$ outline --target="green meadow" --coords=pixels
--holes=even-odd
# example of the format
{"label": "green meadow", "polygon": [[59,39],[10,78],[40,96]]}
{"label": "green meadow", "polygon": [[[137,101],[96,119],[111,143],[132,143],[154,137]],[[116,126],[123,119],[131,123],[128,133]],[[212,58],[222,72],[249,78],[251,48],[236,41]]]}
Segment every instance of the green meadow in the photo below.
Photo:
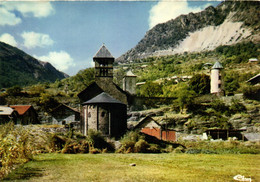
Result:
{"label": "green meadow", "polygon": [[[6,181],[77,181],[112,182],[146,182],[189,181],[193,182],[210,181],[234,181],[233,176],[240,174],[255,181],[260,181],[260,155],[246,154],[175,154],[171,153],[155,154],[139,154],[135,153],[131,154],[66,154],[51,153],[53,154],[41,154],[34,156],[33,160],[18,167],[3,180]],[[131,166],[131,164],[136,164],[136,166]]]}

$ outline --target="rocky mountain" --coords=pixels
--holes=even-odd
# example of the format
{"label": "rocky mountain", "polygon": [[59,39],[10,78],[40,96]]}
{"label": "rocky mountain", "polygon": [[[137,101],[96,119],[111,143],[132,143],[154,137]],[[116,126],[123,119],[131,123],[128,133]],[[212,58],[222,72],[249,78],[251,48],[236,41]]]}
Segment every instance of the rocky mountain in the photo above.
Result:
{"label": "rocky mountain", "polygon": [[224,1],[215,8],[211,6],[198,13],[190,13],[187,15],[181,15],[175,19],[169,21],[165,23],[159,24],[147,32],[143,39],[133,48],[118,58],[116,59],[120,63],[127,62],[152,56],[172,55],[177,53],[192,52],[197,52],[209,50],[213,50],[220,45],[232,45],[244,41],[251,41],[255,43],[260,43],[260,37],[259,30],[260,24],[259,20],[260,16],[260,1]]}
{"label": "rocky mountain", "polygon": [[0,88],[7,88],[16,85],[22,86],[27,85],[34,84],[40,82],[53,82],[58,79],[62,79],[68,77],[68,75],[55,69],[50,63],[40,61],[34,58],[22,51],[17,48],[11,46],[0,41]]}

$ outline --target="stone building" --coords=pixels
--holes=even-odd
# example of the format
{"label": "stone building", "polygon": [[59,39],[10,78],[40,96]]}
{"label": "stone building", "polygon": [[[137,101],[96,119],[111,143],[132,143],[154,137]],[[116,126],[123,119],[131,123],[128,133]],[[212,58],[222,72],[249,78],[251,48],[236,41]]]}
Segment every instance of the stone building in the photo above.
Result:
{"label": "stone building", "polygon": [[95,63],[95,82],[89,85],[88,87],[78,94],[78,96],[82,104],[82,119],[81,126],[83,134],[86,135],[89,129],[99,130],[104,136],[113,137],[117,137],[125,131],[127,126],[127,120],[126,115],[128,102],[128,98],[129,94],[122,89],[113,82],[113,64],[115,59],[104,45],[102,46],[92,59]]}
{"label": "stone building", "polygon": [[224,90],[223,89],[224,84],[223,86],[223,67],[220,62],[217,61],[213,66],[211,70],[211,74],[210,76],[211,80],[210,85],[210,93],[214,94],[219,95],[223,94]]}
{"label": "stone building", "polygon": [[75,109],[63,104],[60,104],[59,106],[52,110],[52,112],[50,113],[52,117],[51,118],[51,122],[52,124],[56,124],[63,125],[72,123],[77,126],[79,122],[80,124],[80,112]]}
{"label": "stone building", "polygon": [[133,95],[137,94],[136,93],[136,78],[137,76],[133,74],[131,70],[129,70],[126,74],[123,79],[123,90]]}
{"label": "stone building", "polygon": [[81,102],[84,102],[91,99],[96,96],[104,92],[108,93],[109,95],[127,105],[128,104],[127,97],[127,92],[126,92],[113,82],[113,63],[115,59],[107,49],[104,44],[96,54],[93,58],[93,60],[95,63],[95,82],[89,85],[88,87],[78,94],[78,96]]}
{"label": "stone building", "polygon": [[88,130],[93,129],[91,130],[96,130],[101,132],[103,136],[110,137],[114,137],[118,138],[119,137],[126,131],[127,127],[126,119],[127,115],[127,113],[126,104],[125,104],[120,101],[116,99],[115,99],[108,94],[104,92],[97,96],[83,103],[83,116],[84,120],[83,125],[83,134],[86,135]]}

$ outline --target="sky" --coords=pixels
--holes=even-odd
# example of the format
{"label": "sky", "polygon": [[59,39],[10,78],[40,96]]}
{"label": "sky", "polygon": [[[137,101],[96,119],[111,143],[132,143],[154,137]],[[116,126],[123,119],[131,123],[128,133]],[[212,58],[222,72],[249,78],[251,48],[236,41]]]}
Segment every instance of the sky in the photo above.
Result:
{"label": "sky", "polygon": [[162,23],[175,18],[182,14],[187,14],[190,12],[199,12],[211,5],[217,6],[221,1],[192,1],[180,0],[176,1],[172,0],[150,1],[24,1],[26,2],[16,1],[8,2],[0,0],[0,41],[4,42],[20,49],[32,56],[42,61],[48,61],[57,69],[66,73],[71,76],[75,75],[78,71],[89,67],[93,67],[93,57],[102,45],[104,44],[115,58],[120,56],[135,46],[144,37],[146,33],[158,23]]}

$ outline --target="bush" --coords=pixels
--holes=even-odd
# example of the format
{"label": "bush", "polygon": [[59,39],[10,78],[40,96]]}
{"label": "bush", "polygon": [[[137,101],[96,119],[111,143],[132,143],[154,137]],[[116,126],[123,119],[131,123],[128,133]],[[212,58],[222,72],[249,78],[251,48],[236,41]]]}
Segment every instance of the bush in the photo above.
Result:
{"label": "bush", "polygon": [[110,143],[108,143],[99,131],[91,130],[88,131],[87,141],[89,142],[90,146],[90,151],[93,148],[99,149],[103,150],[101,149],[107,149],[109,151],[114,151],[114,146]]}
{"label": "bush", "polygon": [[144,139],[140,139],[139,141],[135,143],[134,147],[134,151],[137,153],[146,153],[150,150],[148,150],[150,146]]}
{"label": "bush", "polygon": [[220,100],[214,100],[211,105],[211,106],[215,111],[219,112],[224,113],[228,111],[229,111],[229,107],[225,105],[225,103]]}
{"label": "bush", "polygon": [[22,163],[26,162],[32,158],[32,153],[33,149],[31,146],[32,143],[34,138],[31,136],[29,132],[25,130],[21,127],[15,127],[13,122],[1,126],[0,131],[0,167],[1,165],[0,174],[0,179],[2,178],[10,172],[13,166],[13,165]]}
{"label": "bush", "polygon": [[231,103],[230,110],[232,113],[237,113],[246,112],[247,110],[245,106],[237,100],[233,99],[232,99]]}
{"label": "bush", "polygon": [[[88,153],[90,152],[89,147],[90,149],[89,143],[85,140],[81,140],[80,142],[72,141],[67,141],[64,147],[61,152],[64,153],[74,154],[81,153]],[[93,150],[92,148],[91,153]]]}
{"label": "bush", "polygon": [[17,96],[21,95],[22,88],[19,86],[15,86],[8,88],[6,92],[9,96]]}

